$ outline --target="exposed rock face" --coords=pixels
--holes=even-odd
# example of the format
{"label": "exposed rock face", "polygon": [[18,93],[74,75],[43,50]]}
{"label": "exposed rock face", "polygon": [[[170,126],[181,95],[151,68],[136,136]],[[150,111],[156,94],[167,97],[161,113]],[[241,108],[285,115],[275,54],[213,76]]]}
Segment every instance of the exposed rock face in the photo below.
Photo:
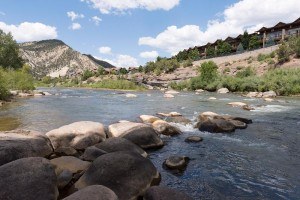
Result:
{"label": "exposed rock face", "polygon": [[33,158],[24,158],[8,163],[4,165],[0,166],[0,175],[1,179],[0,184],[0,200],[31,200],[35,199],[48,200],[54,200],[58,198],[57,180],[54,168],[47,159],[35,157]]}
{"label": "exposed rock face", "polygon": [[163,146],[164,145],[162,140],[161,139],[152,127],[148,125],[140,123],[126,122],[122,122],[124,123],[119,123],[113,124],[108,127],[109,131],[109,136],[112,137],[122,137],[130,141],[144,149],[159,148]]}
{"label": "exposed rock face", "polygon": [[81,157],[82,160],[89,161],[93,161],[100,156],[101,156],[107,153],[107,152],[98,148],[94,146],[90,146],[92,147],[87,147],[89,148],[85,149],[84,153]]}
{"label": "exposed rock face", "polygon": [[177,190],[164,187],[160,186],[152,186],[154,187],[150,187],[146,192],[144,196],[144,200],[191,200],[193,199],[186,194]]}
{"label": "exposed rock face", "polygon": [[143,157],[147,157],[147,153],[145,151],[135,144],[128,140],[123,138],[110,138],[105,141],[95,145],[95,147],[96,147],[108,153],[119,151],[130,151],[135,152],[143,156]]}
{"label": "exposed rock face", "polygon": [[173,126],[167,122],[162,120],[158,120],[156,121],[152,124],[152,125],[154,129],[155,130],[159,133],[164,135],[171,136],[177,135],[182,133],[180,129],[174,126]]}
{"label": "exposed rock face", "polygon": [[93,186],[89,186],[81,190],[80,190],[73,194],[63,199],[64,200],[118,200],[118,198],[116,194],[110,189],[104,186],[98,185],[91,185]]}
{"label": "exposed rock face", "polygon": [[15,131],[1,132],[0,133],[0,165],[22,158],[29,157],[46,157],[52,154],[53,150],[50,142],[48,138],[44,135],[38,132],[33,131],[17,130],[13,130]]}
{"label": "exposed rock face", "polygon": [[62,157],[61,157],[50,160],[50,163],[54,165],[55,167],[55,171],[57,175],[61,173],[62,171],[67,170],[73,173],[73,174],[78,173],[87,169],[90,165],[90,163],[86,161],[83,161],[75,157],[69,156],[64,156]]}
{"label": "exposed rock face", "polygon": [[229,93],[229,90],[226,88],[222,88],[218,90],[217,93],[224,94]]}
{"label": "exposed rock face", "polygon": [[88,186],[93,185],[102,185],[107,187],[114,191],[119,198],[121,200],[135,199],[143,194],[150,187],[151,183],[155,182],[159,177],[159,173],[151,162],[151,161],[134,152],[130,152],[115,152],[106,154],[97,158],[92,164],[89,168],[82,176],[74,185],[76,189],[82,189]]}
{"label": "exposed rock face", "polygon": [[59,148],[60,147],[71,147],[77,150],[81,150],[98,143],[105,140],[106,136],[105,132],[104,127],[101,123],[85,121],[81,121],[83,122],[76,122],[59,128],[51,131],[45,134],[49,137],[54,148],[55,149]]}
{"label": "exposed rock face", "polygon": [[45,41],[30,42],[19,44],[20,48],[20,52],[23,59],[31,66],[34,76],[39,77],[47,76],[58,77],[60,76],[63,77],[65,76],[70,77],[76,76],[83,73],[84,70],[89,70],[96,71],[100,65],[95,62],[95,58],[91,59],[89,56],[83,55],[76,51],[71,48],[60,40],[43,40]]}

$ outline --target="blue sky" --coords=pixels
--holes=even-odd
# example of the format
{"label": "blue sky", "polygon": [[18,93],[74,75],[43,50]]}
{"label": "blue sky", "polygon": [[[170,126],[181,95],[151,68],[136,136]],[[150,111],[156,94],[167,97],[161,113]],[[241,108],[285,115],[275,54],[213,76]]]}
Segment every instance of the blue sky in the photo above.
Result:
{"label": "blue sky", "polygon": [[[91,54],[99,58],[107,60],[117,65],[126,67],[143,64],[157,56],[170,56],[185,48],[192,46],[199,45],[229,36],[235,36],[247,29],[251,32],[262,26],[270,26],[280,21],[291,22],[300,16],[300,0],[267,0],[263,1],[259,0],[135,0],[0,0],[0,28],[7,32],[10,31],[19,42],[56,38],[62,40],[71,47],[83,53]],[[100,19],[97,25],[93,17]]]}

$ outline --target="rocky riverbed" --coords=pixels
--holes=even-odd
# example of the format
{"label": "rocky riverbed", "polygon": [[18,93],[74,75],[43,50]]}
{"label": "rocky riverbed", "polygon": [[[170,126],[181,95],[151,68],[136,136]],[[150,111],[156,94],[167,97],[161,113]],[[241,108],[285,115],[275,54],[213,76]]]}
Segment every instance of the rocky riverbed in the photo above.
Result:
{"label": "rocky riverbed", "polygon": [[[0,173],[3,178],[0,195],[0,199],[65,199],[94,199],[102,193],[103,199],[135,199],[140,196],[146,199],[218,199],[245,198],[284,199],[297,199],[299,183],[297,173],[299,162],[298,151],[299,137],[297,130],[299,120],[298,99],[276,99],[272,102],[267,102],[262,99],[235,96],[231,94],[200,93],[173,93],[174,98],[164,98],[164,93],[155,91],[149,92],[134,92],[135,97],[127,98],[126,94],[113,91],[52,89],[47,92],[60,95],[45,96],[41,98],[23,98],[13,104],[5,105],[1,108],[0,117],[17,117],[20,123],[16,128],[24,130],[1,132]],[[239,103],[244,103],[256,109],[250,111],[241,109],[244,105]],[[208,100],[213,96],[215,100]],[[18,186],[18,193],[14,190]]]}

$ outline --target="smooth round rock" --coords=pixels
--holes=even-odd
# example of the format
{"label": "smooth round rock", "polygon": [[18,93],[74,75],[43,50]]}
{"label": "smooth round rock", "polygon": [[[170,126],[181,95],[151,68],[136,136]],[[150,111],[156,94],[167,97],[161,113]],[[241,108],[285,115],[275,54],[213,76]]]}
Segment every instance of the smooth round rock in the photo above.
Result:
{"label": "smooth round rock", "polygon": [[35,157],[29,158],[24,158],[13,161],[4,165],[0,166],[0,200],[31,200],[35,199],[42,200],[53,200],[58,198],[57,180],[53,165],[45,158]]}
{"label": "smooth round rock", "polygon": [[192,143],[197,143],[203,141],[203,138],[199,136],[190,136],[186,138],[185,141],[185,142]]}
{"label": "smooth round rock", "polygon": [[243,122],[236,120],[230,120],[228,121],[234,125],[236,129],[246,129],[247,128],[247,124]]}
{"label": "smooth round rock", "polygon": [[49,137],[54,148],[55,149],[59,148],[60,147],[71,147],[77,150],[81,150],[105,140],[106,136],[104,126],[100,123],[87,121],[84,121],[80,122],[76,122],[59,128],[51,131],[45,134]]}
{"label": "smooth round rock", "polygon": [[159,136],[151,126],[144,124],[140,123],[128,122],[122,122],[124,123],[119,123],[113,124],[108,127],[109,131],[109,136],[112,137],[122,137],[132,142],[140,147],[144,149],[154,149],[161,148],[164,144],[160,137]]}
{"label": "smooth round rock", "polygon": [[226,120],[222,119],[211,119],[204,121],[202,123],[202,121],[198,124],[199,128],[199,130],[203,132],[218,133],[230,133],[235,131],[235,126],[230,122]]}
{"label": "smooth round rock", "polygon": [[87,147],[89,148],[85,149],[84,154],[80,157],[82,160],[89,161],[93,161],[100,156],[101,156],[107,153],[107,152],[98,148],[94,146],[90,146],[92,147]]}
{"label": "smooth round rock", "polygon": [[147,123],[151,124],[156,121],[161,119],[159,118],[154,116],[148,115],[141,115],[140,118],[141,119],[143,123]]}
{"label": "smooth round rock", "polygon": [[152,186],[154,187],[150,187],[146,192],[144,196],[144,200],[194,200],[186,194],[177,190],[161,186]]}
{"label": "smooth round rock", "polygon": [[104,186],[100,185],[93,185],[85,188],[76,192],[69,196],[63,199],[64,200],[118,200],[118,198],[116,194],[110,189]]}
{"label": "smooth round rock", "polygon": [[189,159],[187,157],[181,156],[171,156],[167,159],[166,159],[164,163],[166,167],[168,167],[170,169],[175,169],[182,170],[187,166],[188,162]]}
{"label": "smooth round rock", "polygon": [[13,130],[15,131],[0,132],[0,166],[7,163],[21,158],[30,157],[47,157],[53,153],[53,150],[49,139],[44,135],[38,132],[34,131],[18,130]]}
{"label": "smooth round rock", "polygon": [[226,88],[220,88],[222,89],[219,89],[218,88],[217,93],[222,94],[230,93],[228,92],[230,91]]}
{"label": "smooth round rock", "polygon": [[88,169],[74,185],[75,189],[79,189],[79,190],[91,185],[102,185],[107,187],[114,191],[120,200],[136,199],[139,195],[140,196],[153,184],[160,178],[159,174],[157,170],[150,160],[143,157],[139,154],[134,152],[124,152],[115,152],[106,154],[97,158],[91,165]]}
{"label": "smooth round rock", "polygon": [[138,146],[130,141],[124,138],[110,138],[105,141],[95,145],[95,147],[96,147],[108,153],[119,151],[130,151],[138,153],[144,157],[147,157],[147,153],[142,149]]}
{"label": "smooth round rock", "polygon": [[173,126],[167,122],[162,120],[159,120],[155,121],[152,125],[152,126],[154,129],[155,130],[159,133],[164,135],[171,136],[177,135],[182,133],[180,129],[174,126]]}
{"label": "smooth round rock", "polygon": [[74,174],[85,170],[90,166],[90,162],[84,161],[81,160],[75,157],[69,156],[62,156],[64,157],[55,158],[49,161],[55,166],[55,170],[56,174],[60,174],[62,171],[67,170]]}

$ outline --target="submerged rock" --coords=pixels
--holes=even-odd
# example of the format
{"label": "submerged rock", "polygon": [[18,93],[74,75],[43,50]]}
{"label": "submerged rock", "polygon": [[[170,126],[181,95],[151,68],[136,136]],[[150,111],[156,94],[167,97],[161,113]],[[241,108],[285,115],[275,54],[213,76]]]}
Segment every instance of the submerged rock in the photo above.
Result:
{"label": "submerged rock", "polygon": [[76,192],[73,194],[63,199],[64,200],[118,200],[118,198],[116,194],[110,189],[104,186],[100,185],[93,185],[85,188]]}
{"label": "submerged rock", "polygon": [[176,169],[181,170],[185,169],[186,165],[187,166],[189,159],[188,157],[182,156],[170,156],[169,158],[165,160],[164,165],[170,169]]}
{"label": "submerged rock", "polygon": [[89,168],[75,184],[75,189],[82,189],[88,186],[93,185],[102,185],[107,187],[114,191],[119,198],[121,200],[135,199],[143,194],[151,185],[155,183],[157,184],[160,176],[157,170],[150,160],[143,157],[139,154],[134,152],[124,152],[115,152],[106,154],[97,158],[92,164]]}
{"label": "submerged rock", "polygon": [[173,90],[168,90],[170,91],[166,91],[165,94],[179,94],[180,92]]}
{"label": "submerged rock", "polygon": [[175,96],[171,94],[164,94],[164,98],[174,98]]}
{"label": "submerged rock", "polygon": [[143,157],[147,157],[147,153],[142,149],[138,146],[130,141],[124,138],[110,138],[105,141],[95,145],[95,147],[100,149],[108,153],[120,151],[130,151],[135,152],[143,156]]}
{"label": "submerged rock", "polygon": [[158,120],[156,121],[152,124],[152,125],[154,129],[155,130],[159,133],[164,135],[171,136],[177,135],[182,133],[180,129],[174,126],[173,126],[167,122],[162,120]]}
{"label": "submerged rock", "polygon": [[161,139],[152,127],[148,125],[140,123],[129,122],[125,122],[123,123],[119,123],[113,124],[108,127],[109,131],[109,136],[112,137],[122,137],[130,141],[144,149],[159,148],[160,148],[164,145],[162,140]]}
{"label": "submerged rock", "polygon": [[55,149],[62,147],[71,147],[77,150],[81,150],[98,143],[105,140],[106,136],[104,126],[100,123],[87,121],[83,121],[81,122],[77,122],[67,125],[61,127],[57,129],[51,131],[45,134],[49,137],[54,148]]}
{"label": "submerged rock", "polygon": [[193,199],[186,194],[177,190],[161,186],[152,186],[154,187],[150,187],[146,192],[144,196],[144,200],[191,200]]}
{"label": "submerged rock", "polygon": [[31,200],[35,199],[44,200],[53,200],[58,198],[57,180],[54,168],[47,159],[43,158],[33,157],[35,158],[25,158],[19,159],[1,166],[0,167],[0,175],[1,179],[0,184],[0,200]]}
{"label": "submerged rock", "polygon": [[46,157],[52,155],[53,151],[50,141],[46,136],[38,132],[34,131],[18,130],[13,130],[15,131],[0,132],[0,165],[22,158],[29,157]]}
{"label": "submerged rock", "polygon": [[217,98],[213,97],[209,97],[208,100],[217,100]]}
{"label": "submerged rock", "polygon": [[190,136],[186,138],[185,141],[186,142],[191,143],[195,143],[203,141],[203,138],[199,136]]}
{"label": "submerged rock", "polygon": [[138,96],[134,94],[126,94],[126,97],[129,98],[136,98]]}

